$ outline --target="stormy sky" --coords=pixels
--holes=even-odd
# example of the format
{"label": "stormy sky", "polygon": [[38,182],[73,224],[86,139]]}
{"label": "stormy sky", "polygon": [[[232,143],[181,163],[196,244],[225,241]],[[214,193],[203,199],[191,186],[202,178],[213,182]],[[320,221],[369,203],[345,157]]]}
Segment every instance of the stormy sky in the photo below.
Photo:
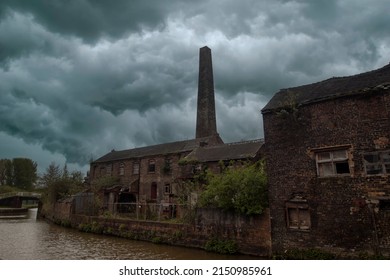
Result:
{"label": "stormy sky", "polygon": [[216,98],[217,128],[226,143],[263,137],[261,109],[278,89],[315,82],[335,76],[346,76],[382,67],[390,62],[390,25],[388,0],[319,0],[315,1],[259,0],[166,0],[33,0],[1,0],[0,5],[0,158],[28,157],[36,161],[41,173],[52,162],[62,165],[66,162],[69,168],[87,171],[89,159],[96,159],[113,149],[118,150],[194,138],[195,130],[199,48],[206,45],[212,49]]}

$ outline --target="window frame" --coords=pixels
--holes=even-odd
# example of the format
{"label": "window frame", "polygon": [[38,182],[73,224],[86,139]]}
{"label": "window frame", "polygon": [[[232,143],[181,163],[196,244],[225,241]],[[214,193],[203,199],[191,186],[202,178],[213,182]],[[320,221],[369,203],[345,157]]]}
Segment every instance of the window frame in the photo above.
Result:
{"label": "window frame", "polygon": [[[310,210],[308,204],[304,202],[287,202],[285,207],[286,215],[286,223],[288,230],[305,231],[310,231],[312,227]],[[291,220],[291,211],[296,211],[297,213],[297,225],[293,224]],[[302,221],[306,221],[308,223],[304,225],[306,226],[302,226]],[[302,213],[306,213],[302,215],[299,214]],[[309,217],[305,219],[304,217]]]}
{"label": "window frame", "polygon": [[139,175],[140,173],[140,164],[137,160],[136,162],[133,162],[132,170],[132,174],[135,175]]}
{"label": "window frame", "polygon": [[[368,152],[363,154],[363,162],[365,174],[368,176],[378,176],[389,175],[390,173],[390,150],[378,150],[380,151],[376,151]],[[368,173],[368,168],[366,168],[370,166],[373,167],[378,167],[380,166],[380,170],[382,170],[378,173]],[[366,158],[369,156],[376,156],[379,160],[375,162],[369,162]],[[388,161],[385,160],[387,159],[383,156],[387,154],[388,157]],[[386,167],[387,164],[387,169]]]}
{"label": "window frame", "polygon": [[[321,178],[331,177],[350,176],[352,173],[350,161],[350,146],[339,146],[333,147],[314,149],[312,150],[315,154],[316,168],[317,172],[317,176]],[[336,156],[334,155],[337,153],[341,154],[339,153],[344,152],[344,157]],[[328,158],[321,158],[319,157],[324,154],[329,154]],[[327,164],[329,173],[329,174],[323,170]],[[341,172],[346,169],[348,169],[348,172]],[[338,169],[341,170],[339,173]]]}

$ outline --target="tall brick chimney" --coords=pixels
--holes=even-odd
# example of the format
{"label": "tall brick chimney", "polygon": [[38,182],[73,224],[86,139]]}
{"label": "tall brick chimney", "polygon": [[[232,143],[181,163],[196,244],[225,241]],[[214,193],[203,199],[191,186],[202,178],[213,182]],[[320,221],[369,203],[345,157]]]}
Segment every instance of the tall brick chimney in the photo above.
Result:
{"label": "tall brick chimney", "polygon": [[199,64],[198,94],[197,107],[196,137],[196,138],[200,138],[218,135],[216,125],[215,101],[214,92],[213,72],[212,65],[211,49],[206,46],[201,48],[200,47]]}

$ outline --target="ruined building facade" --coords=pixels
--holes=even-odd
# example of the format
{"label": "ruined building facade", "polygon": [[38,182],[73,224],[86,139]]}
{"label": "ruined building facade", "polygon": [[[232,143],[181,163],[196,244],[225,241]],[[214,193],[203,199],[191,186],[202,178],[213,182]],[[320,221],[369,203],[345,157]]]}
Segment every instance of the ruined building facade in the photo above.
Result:
{"label": "ruined building facade", "polygon": [[114,150],[91,163],[90,168],[90,181],[92,185],[100,184],[104,178],[110,178],[114,181],[104,188],[104,207],[111,212],[119,211],[118,207],[122,204],[131,203],[151,204],[155,203],[163,206],[163,211],[171,212],[172,206],[178,202],[177,197],[180,191],[180,180],[190,178],[197,166],[183,166],[180,162],[191,161],[208,166],[218,172],[217,163],[221,161],[257,159],[263,142],[259,140],[244,142],[224,144],[217,131],[211,50],[207,46],[200,49],[197,119],[196,124],[196,137],[193,139],[118,151]]}
{"label": "ruined building facade", "polygon": [[271,222],[272,250],[275,254],[293,248],[321,248],[336,252],[373,251],[383,253],[390,249],[390,64],[380,69],[348,77],[333,78],[317,83],[282,90],[278,92],[262,110],[265,136],[265,149],[269,187],[269,199]]}

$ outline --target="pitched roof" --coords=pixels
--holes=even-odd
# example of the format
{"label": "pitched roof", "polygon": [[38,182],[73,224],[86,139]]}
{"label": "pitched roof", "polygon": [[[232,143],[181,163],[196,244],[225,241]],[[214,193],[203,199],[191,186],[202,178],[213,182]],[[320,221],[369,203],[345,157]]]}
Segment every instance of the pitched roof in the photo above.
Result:
{"label": "pitched roof", "polygon": [[239,142],[234,143],[230,143],[213,146],[199,147],[193,150],[186,158],[191,159],[197,160],[201,162],[208,162],[224,160],[236,160],[243,159],[254,158],[257,154],[264,142],[261,138],[256,140]]}
{"label": "pitched roof", "polygon": [[343,77],[335,77],[319,82],[315,83],[281,90],[275,94],[273,98],[269,102],[262,110],[263,113],[274,109],[286,107],[289,103],[293,102],[297,105],[307,104],[310,103],[347,96],[366,93],[376,89],[386,89],[390,88],[390,64],[389,64],[379,69],[351,76]]}
{"label": "pitched roof", "polygon": [[209,137],[186,140],[167,143],[137,148],[118,151],[113,150],[109,153],[99,158],[92,163],[95,163],[122,160],[133,158],[138,158],[158,155],[167,154],[179,153],[184,152],[189,152],[193,150],[197,147],[203,142],[210,143],[210,145],[214,145],[216,143],[223,143],[218,134],[214,136]]}
{"label": "pitched roof", "polygon": [[136,158],[156,155],[161,154],[168,154],[188,151],[192,151],[196,146],[196,139],[190,139],[192,140],[187,140],[174,142],[155,145],[137,148],[118,151],[114,150],[107,154],[94,161],[95,163],[102,162],[121,160],[132,158]]}

